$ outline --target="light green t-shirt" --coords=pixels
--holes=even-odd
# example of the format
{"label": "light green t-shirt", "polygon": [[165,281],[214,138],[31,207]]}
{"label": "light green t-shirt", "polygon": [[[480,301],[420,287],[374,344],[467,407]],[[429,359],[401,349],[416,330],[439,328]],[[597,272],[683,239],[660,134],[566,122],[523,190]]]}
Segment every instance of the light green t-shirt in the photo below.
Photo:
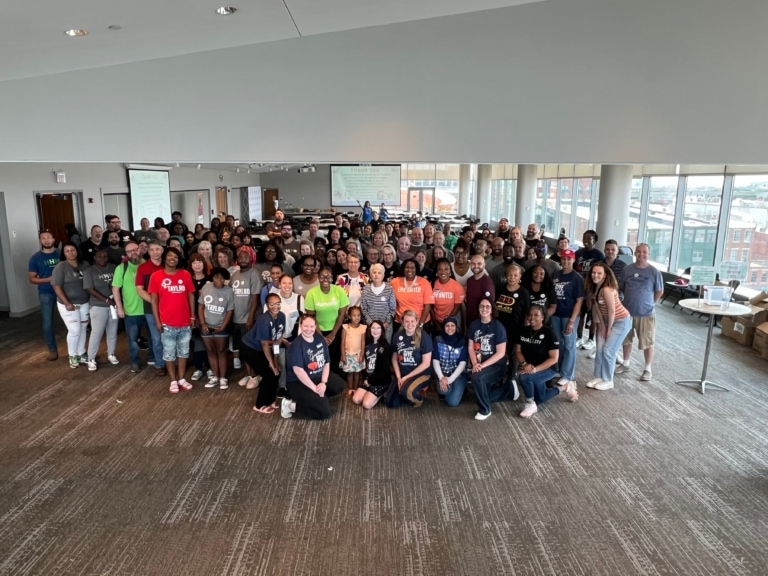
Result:
{"label": "light green t-shirt", "polygon": [[135,281],[136,270],[138,269],[138,265],[127,262],[127,266],[123,263],[119,264],[115,270],[111,286],[120,288],[127,287],[121,291],[121,296],[124,310],[126,315],[131,316],[144,316],[144,310],[143,301],[136,290]]}
{"label": "light green t-shirt", "polygon": [[305,302],[305,309],[309,311],[314,311],[318,325],[321,331],[326,332],[333,329],[339,314],[339,310],[343,307],[349,306],[349,299],[344,289],[337,285],[331,285],[329,293],[324,293],[319,285],[307,291]]}

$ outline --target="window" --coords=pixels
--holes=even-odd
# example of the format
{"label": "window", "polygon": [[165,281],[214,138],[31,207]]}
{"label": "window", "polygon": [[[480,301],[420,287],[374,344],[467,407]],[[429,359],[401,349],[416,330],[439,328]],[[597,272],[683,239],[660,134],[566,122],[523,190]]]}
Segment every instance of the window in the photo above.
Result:
{"label": "window", "polygon": [[739,252],[738,249],[732,249],[731,248],[730,253],[729,261],[738,261],[738,256]]}
{"label": "window", "polygon": [[748,263],[750,250],[748,249],[742,249],[741,252],[741,261],[746,262]]}
{"label": "window", "polygon": [[750,277],[750,283],[752,284],[756,284],[758,281],[758,271],[752,271]]}
{"label": "window", "polygon": [[752,234],[752,230],[748,229],[744,229],[743,239],[743,243],[747,243],[751,242]]}
{"label": "window", "polygon": [[699,251],[694,251],[692,254],[692,263],[696,263],[697,264],[702,262],[703,258],[703,252]]}
{"label": "window", "polygon": [[748,275],[749,281],[742,284],[745,288],[760,290],[765,286],[765,277],[761,284],[759,276],[765,276],[764,266],[768,264],[768,234],[758,231],[768,226],[768,214],[764,208],[768,187],[768,175],[736,175],[733,179],[733,191],[728,220],[728,226],[725,238],[724,254],[733,253],[736,248],[733,244],[742,241],[750,244],[750,248],[746,251],[746,259],[747,269],[758,271],[757,278],[752,274]]}
{"label": "window", "polygon": [[574,235],[576,239],[580,240],[586,230],[591,229],[594,225],[594,218],[597,212],[596,205],[593,207],[593,200],[597,195],[596,193],[599,180],[590,178],[580,178],[574,181],[577,189],[575,212],[576,215],[574,229]]}
{"label": "window", "polygon": [[637,244],[639,231],[641,202],[643,183],[643,178],[633,178],[631,186],[631,192],[628,223],[626,244],[633,246]]}
{"label": "window", "polygon": [[734,242],[740,242],[740,236],[741,230],[737,229],[735,229],[734,231],[733,229],[732,240]]}
{"label": "window", "polygon": [[[679,242],[676,267],[680,272],[694,263],[693,257],[694,251],[701,252],[701,259],[696,263],[706,265],[713,265],[715,253],[715,244],[705,245],[707,234],[716,232],[720,211],[724,180],[724,176],[687,176],[685,182],[685,202],[683,208],[683,221],[676,224],[682,228],[683,232]],[[689,241],[687,230],[693,229],[693,239]]]}

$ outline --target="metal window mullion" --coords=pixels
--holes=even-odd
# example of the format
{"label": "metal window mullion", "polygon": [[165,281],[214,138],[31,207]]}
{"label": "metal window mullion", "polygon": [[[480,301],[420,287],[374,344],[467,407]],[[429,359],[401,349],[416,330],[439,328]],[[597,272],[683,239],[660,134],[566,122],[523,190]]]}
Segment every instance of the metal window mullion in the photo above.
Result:
{"label": "metal window mullion", "polygon": [[640,207],[638,217],[638,243],[642,242],[646,242],[647,220],[650,192],[650,183],[651,177],[646,175],[643,179],[643,183],[641,189]]}
{"label": "metal window mullion", "polygon": [[683,226],[684,211],[685,203],[685,193],[687,186],[687,176],[679,176],[672,231],[672,240],[670,249],[670,253],[668,271],[672,271],[677,269],[678,252],[680,243],[680,237]]}
{"label": "metal window mullion", "polygon": [[717,227],[714,260],[715,264],[724,260],[724,253],[728,230],[728,225],[733,197],[734,175],[725,175],[723,185],[719,218]]}

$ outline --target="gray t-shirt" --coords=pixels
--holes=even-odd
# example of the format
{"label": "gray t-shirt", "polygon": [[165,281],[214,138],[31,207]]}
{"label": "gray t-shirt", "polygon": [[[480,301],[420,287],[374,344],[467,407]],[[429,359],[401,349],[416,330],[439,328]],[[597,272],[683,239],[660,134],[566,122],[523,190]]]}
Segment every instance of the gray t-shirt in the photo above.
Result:
{"label": "gray t-shirt", "polygon": [[623,305],[629,312],[632,317],[644,317],[653,315],[655,310],[654,305],[654,292],[663,291],[663,282],[661,274],[653,265],[649,265],[644,268],[639,268],[635,263],[626,265],[623,271],[623,281],[620,287],[624,295]]}
{"label": "gray t-shirt", "polygon": [[[83,284],[85,272],[89,266],[87,262],[83,261],[75,268],[65,261],[62,261],[57,264],[53,271],[51,278],[51,286],[61,286],[68,300],[73,304],[86,304],[89,300],[90,296],[85,290]],[[64,303],[59,300],[60,303]]]}
{"label": "gray t-shirt", "polygon": [[319,285],[319,279],[315,275],[315,280],[310,283],[306,283],[301,279],[301,275],[293,277],[293,291],[297,294],[305,298],[308,291],[313,288]]}
{"label": "gray t-shirt", "polygon": [[89,288],[94,289],[104,296],[101,298],[90,297],[90,306],[105,307],[109,305],[105,302],[105,298],[111,296],[111,284],[116,267],[114,264],[109,264],[104,268],[100,268],[95,265],[88,268],[84,273],[83,288],[87,290]]}
{"label": "gray t-shirt", "polygon": [[206,324],[211,327],[219,327],[223,322],[227,312],[234,309],[234,296],[232,286],[226,286],[216,289],[213,282],[209,282],[201,289],[198,302],[204,306],[204,316]]}
{"label": "gray t-shirt", "polygon": [[252,267],[245,271],[239,270],[232,275],[229,284],[232,288],[234,297],[234,304],[233,323],[242,324],[246,323],[248,314],[251,304],[253,298],[259,298],[263,286],[260,273]]}

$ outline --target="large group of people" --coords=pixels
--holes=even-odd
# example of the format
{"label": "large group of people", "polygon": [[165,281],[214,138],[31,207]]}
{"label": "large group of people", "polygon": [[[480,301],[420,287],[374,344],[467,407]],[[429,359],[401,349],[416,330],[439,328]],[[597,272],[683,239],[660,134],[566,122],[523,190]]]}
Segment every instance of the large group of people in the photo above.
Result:
{"label": "large group of people", "polygon": [[385,210],[374,211],[367,203],[360,219],[336,213],[333,226],[324,232],[314,220],[300,234],[280,209],[266,228],[267,240],[256,246],[252,234],[230,217],[188,229],[177,212],[170,221],[142,219],[140,229],[132,233],[122,230],[119,216],[107,215],[106,230],[95,224],[84,241],[72,226],[59,246],[50,231],[40,231],[40,250],[29,259],[29,279],[38,289],[49,361],[59,358],[52,322],[56,308],[67,329],[68,366],[99,370],[98,353],[106,333],[106,362],[119,365],[116,350],[120,320],[124,323],[131,372],[143,371],[142,348],[157,377],[166,377],[170,394],[190,391],[196,381],[207,378],[204,388],[228,389],[230,375],[241,370],[240,387],[255,391],[253,408],[257,413],[325,419],[331,416],[330,396],[343,395],[369,410],[382,401],[389,407],[423,405],[431,389],[452,408],[471,392],[477,405],[476,420],[487,420],[495,402],[525,398],[519,415],[529,419],[546,401],[562,393],[572,402],[579,399],[575,374],[578,350],[583,348],[594,361],[594,376],[585,387],[601,391],[613,389],[615,375],[628,372],[634,336],[645,357],[639,380],[651,381],[654,343],[654,304],[662,294],[661,274],[648,262],[649,246],[638,244],[632,265],[618,258],[618,242],[607,240],[604,252],[596,248],[598,237],[592,229],[584,232],[578,248],[563,234],[552,256],[535,223],[523,230],[502,218],[495,232],[473,220],[459,231],[427,221],[418,214],[405,221],[393,221]]}

